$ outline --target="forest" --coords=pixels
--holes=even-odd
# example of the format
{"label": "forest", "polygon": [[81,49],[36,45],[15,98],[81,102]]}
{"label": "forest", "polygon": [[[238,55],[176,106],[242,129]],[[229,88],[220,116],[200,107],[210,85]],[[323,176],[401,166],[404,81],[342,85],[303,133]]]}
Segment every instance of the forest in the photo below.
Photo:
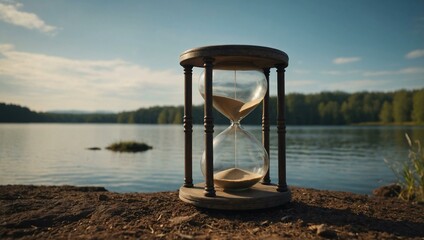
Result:
{"label": "forest", "polygon": [[[339,125],[362,124],[424,124],[424,88],[415,90],[400,90],[392,92],[363,92],[349,93],[337,91],[333,92],[324,92],[312,94],[290,93],[285,96],[286,125]],[[117,113],[86,113],[82,114],[37,112],[33,111],[26,107],[12,104],[0,103],[0,122],[29,123],[33,122],[68,123],[123,123],[134,124],[138,123],[151,124],[183,124],[184,106],[158,106]],[[242,120],[242,124],[261,124],[261,117],[262,105],[259,105],[252,113]],[[203,124],[203,105],[193,106],[193,124]],[[270,97],[270,124],[275,124],[277,116],[277,97]],[[214,111],[215,124],[228,124],[228,120],[219,112]]]}

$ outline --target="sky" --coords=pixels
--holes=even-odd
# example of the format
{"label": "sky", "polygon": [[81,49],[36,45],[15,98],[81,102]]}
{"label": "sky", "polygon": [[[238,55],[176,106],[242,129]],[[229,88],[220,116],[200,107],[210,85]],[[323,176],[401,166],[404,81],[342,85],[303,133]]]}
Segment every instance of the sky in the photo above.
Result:
{"label": "sky", "polygon": [[[183,105],[183,70],[179,63],[179,55],[187,49],[208,45],[243,44],[272,47],[286,52],[290,59],[286,74],[286,93],[315,93],[323,91],[392,91],[400,89],[415,89],[424,87],[424,1],[420,0],[344,0],[301,0],[297,1],[281,0],[219,0],[209,1],[187,0],[143,0],[137,1],[87,0],[27,0],[0,0],[0,102],[18,104],[37,111],[63,110],[108,111],[118,112],[152,106]],[[193,104],[201,104],[203,100],[197,90],[199,76],[202,69],[195,68],[193,74]],[[276,95],[276,74],[273,68],[270,83],[270,95]]]}

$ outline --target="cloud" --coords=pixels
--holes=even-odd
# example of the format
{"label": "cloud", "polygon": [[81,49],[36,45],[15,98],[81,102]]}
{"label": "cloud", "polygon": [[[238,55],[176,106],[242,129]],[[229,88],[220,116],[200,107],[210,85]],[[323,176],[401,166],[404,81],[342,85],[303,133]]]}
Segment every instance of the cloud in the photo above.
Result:
{"label": "cloud", "polygon": [[[285,91],[286,93],[299,92],[312,92],[316,91],[318,85],[319,87],[321,83],[317,80],[309,79],[290,79],[290,81],[286,81],[285,87]],[[276,96],[277,94],[277,81],[271,81],[270,94],[272,96]]]}
{"label": "cloud", "polygon": [[359,57],[338,57],[340,58],[336,58],[331,61],[335,64],[344,64],[356,62],[361,60],[361,58]]}
{"label": "cloud", "polygon": [[312,71],[304,69],[303,69],[294,69],[290,71],[296,74],[308,74]]}
{"label": "cloud", "polygon": [[53,26],[47,24],[35,14],[33,13],[22,11],[20,9],[23,5],[19,3],[5,2],[0,2],[0,20],[15,25],[27,28],[28,29],[34,29],[46,33],[53,34],[57,31],[57,27]]}
{"label": "cloud", "polygon": [[[332,91],[336,90],[340,90],[352,92],[368,90],[369,91],[377,90],[380,91],[386,87],[388,82],[387,80],[362,79],[358,79],[354,80],[335,82],[327,85],[327,89]],[[347,89],[346,86],[350,86]]]}
{"label": "cloud", "polygon": [[404,68],[396,70],[387,70],[375,71],[353,70],[331,70],[321,71],[320,73],[325,75],[336,76],[348,76],[355,75],[367,77],[379,76],[392,75],[407,75],[420,74],[424,74],[424,67],[406,67],[408,68]]}
{"label": "cloud", "polygon": [[353,70],[345,71],[333,70],[330,70],[326,71],[321,71],[322,74],[336,76],[345,75],[349,75],[356,74],[360,73],[360,70]]}
{"label": "cloud", "polygon": [[414,50],[406,54],[405,57],[407,59],[412,59],[424,57],[424,49],[418,49]]}
{"label": "cloud", "polygon": [[408,67],[410,68],[405,68],[397,70],[389,71],[367,71],[362,74],[365,76],[380,76],[391,75],[410,74],[424,74],[424,67]]}
{"label": "cloud", "polygon": [[312,85],[316,85],[320,82],[316,80],[302,80],[296,79],[292,81],[287,81],[286,86],[289,88],[296,88],[308,86]]}
{"label": "cloud", "polygon": [[[143,106],[160,105],[175,105],[183,103],[183,87],[182,74],[169,70],[155,71],[130,62],[119,59],[107,60],[82,60],[18,51],[14,49],[12,45],[0,45],[0,101],[5,101],[22,104],[32,107],[35,103],[39,109],[71,109],[69,108],[88,110],[105,109],[112,110],[135,109]],[[4,89],[13,89],[12,93]]]}

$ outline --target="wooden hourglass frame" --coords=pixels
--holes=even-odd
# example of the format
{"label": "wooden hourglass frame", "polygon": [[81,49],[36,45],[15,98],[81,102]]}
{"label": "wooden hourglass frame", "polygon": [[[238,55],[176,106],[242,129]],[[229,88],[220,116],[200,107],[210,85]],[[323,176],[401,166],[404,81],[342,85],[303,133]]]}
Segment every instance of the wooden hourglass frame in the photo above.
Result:
{"label": "wooden hourglass frame", "polygon": [[[244,45],[220,45],[195,48],[183,52],[180,56],[180,64],[184,69],[185,100],[184,107],[185,159],[185,173],[184,184],[180,189],[179,196],[182,201],[187,202],[199,207],[218,209],[241,210],[267,208],[282,205],[290,201],[291,195],[286,182],[286,147],[285,138],[286,130],[284,104],[285,88],[284,77],[285,69],[288,65],[288,55],[282,51],[268,47]],[[278,96],[277,105],[278,161],[278,184],[272,184],[270,180],[269,169],[262,181],[245,191],[233,192],[224,191],[214,186],[213,165],[213,142],[214,122],[212,112],[212,94],[213,72],[214,66],[229,68],[242,66],[247,70],[261,69],[266,77],[268,88],[263,101],[262,124],[262,144],[269,155],[269,134],[270,130],[269,117],[269,75],[271,67],[277,69],[277,92]],[[193,184],[192,172],[192,72],[193,67],[204,68],[204,143],[206,159],[205,183]]]}

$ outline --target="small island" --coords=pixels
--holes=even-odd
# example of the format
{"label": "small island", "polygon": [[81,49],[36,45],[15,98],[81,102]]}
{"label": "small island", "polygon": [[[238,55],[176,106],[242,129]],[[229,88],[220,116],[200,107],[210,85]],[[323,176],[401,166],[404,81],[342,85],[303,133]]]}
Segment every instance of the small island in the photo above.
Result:
{"label": "small island", "polygon": [[99,147],[90,147],[85,149],[95,151],[101,150],[101,148]]}
{"label": "small island", "polygon": [[128,152],[133,153],[146,151],[153,148],[153,147],[146,144],[133,141],[119,141],[121,142],[114,143],[105,148],[107,149],[116,152]]}

